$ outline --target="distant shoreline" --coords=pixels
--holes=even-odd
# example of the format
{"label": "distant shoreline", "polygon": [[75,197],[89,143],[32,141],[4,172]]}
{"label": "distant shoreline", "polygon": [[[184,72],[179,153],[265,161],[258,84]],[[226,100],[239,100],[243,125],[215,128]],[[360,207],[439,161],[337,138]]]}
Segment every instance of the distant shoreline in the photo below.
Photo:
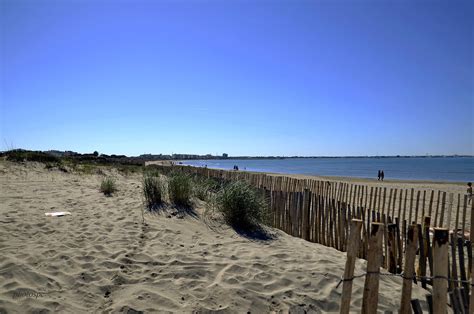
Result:
{"label": "distant shoreline", "polygon": [[64,157],[88,160],[98,160],[102,159],[106,160],[134,162],[163,161],[194,160],[236,160],[240,159],[245,160],[273,160],[296,159],[365,159],[378,159],[401,158],[399,159],[420,158],[432,159],[441,158],[474,158],[474,155],[463,154],[429,155],[378,155],[356,156],[300,156],[296,155],[292,156],[230,156],[225,153],[221,155],[214,155],[208,154],[204,155],[192,154],[173,154],[169,155],[163,154],[152,154],[148,153],[137,156],[115,155],[116,154],[109,155],[97,152],[91,153],[80,153],[72,151],[61,151],[57,150],[39,151],[34,151],[22,149],[13,149],[15,150],[0,151],[0,156],[7,155],[14,152],[21,153],[43,153],[60,158]]}
{"label": "distant shoreline", "polygon": [[[372,158],[376,159],[383,158],[473,158],[474,155],[438,155],[420,156],[416,155],[412,156],[407,156],[398,155],[394,156],[260,156],[230,156],[226,158],[199,158],[195,160],[208,160],[206,159],[215,160],[223,160],[246,159],[313,159],[346,158]],[[185,159],[188,160],[194,160],[192,159]],[[185,160],[184,158],[180,160]]]}
{"label": "distant shoreline", "polygon": [[[226,157],[218,156],[202,156],[179,158],[172,158],[155,159],[151,158],[146,161],[186,161],[209,160],[219,161],[220,160],[274,160],[297,159],[395,159],[413,159],[417,158],[418,159],[422,158],[429,159],[454,158],[474,158],[474,155],[425,155],[421,156],[417,155],[408,155],[404,156],[400,155],[391,156],[387,155],[388,156],[230,156]],[[129,157],[132,158],[138,158],[136,157]]]}

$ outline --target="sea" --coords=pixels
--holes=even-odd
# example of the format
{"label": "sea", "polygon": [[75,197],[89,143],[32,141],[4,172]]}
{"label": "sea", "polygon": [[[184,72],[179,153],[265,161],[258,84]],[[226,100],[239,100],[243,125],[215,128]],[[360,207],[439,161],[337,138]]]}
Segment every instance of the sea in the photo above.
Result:
{"label": "sea", "polygon": [[234,166],[238,166],[239,170],[288,174],[297,174],[323,176],[352,177],[359,178],[377,178],[378,170],[384,170],[385,179],[407,180],[465,182],[474,182],[474,157],[341,157],[333,158],[319,157],[317,158],[294,158],[272,159],[224,159],[202,160],[191,160],[181,161],[182,164],[187,165],[220,169],[232,170]]}

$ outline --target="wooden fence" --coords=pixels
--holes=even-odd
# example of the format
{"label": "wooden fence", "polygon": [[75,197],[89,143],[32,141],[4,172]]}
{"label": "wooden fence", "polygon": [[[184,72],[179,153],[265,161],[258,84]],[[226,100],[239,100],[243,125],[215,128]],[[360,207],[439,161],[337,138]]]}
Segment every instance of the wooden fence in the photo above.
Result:
{"label": "wooden fence", "polygon": [[[473,276],[472,245],[474,201],[468,202],[467,196],[440,191],[407,189],[388,189],[384,187],[370,187],[362,185],[311,179],[301,179],[285,176],[258,173],[220,170],[185,166],[155,166],[164,171],[178,170],[220,180],[243,180],[265,192],[271,211],[271,222],[273,226],[291,235],[340,250],[348,253],[348,261],[358,257],[368,260],[366,283],[366,288],[370,293],[364,296],[362,312],[371,312],[367,307],[367,302],[373,305],[374,291],[378,289],[378,275],[374,275],[381,266],[393,274],[403,274],[404,280],[402,308],[409,308],[411,292],[411,283],[413,279],[424,288],[433,287],[433,310],[437,311],[448,294],[451,307],[458,313],[473,313],[473,293],[469,296],[473,280],[468,279]],[[346,265],[346,270],[343,291],[349,291],[348,284],[351,274],[350,265]],[[347,310],[347,300],[342,299],[341,310]],[[356,234],[360,229],[360,244]],[[438,295],[445,295],[441,300]],[[357,250],[353,250],[357,242]]]}

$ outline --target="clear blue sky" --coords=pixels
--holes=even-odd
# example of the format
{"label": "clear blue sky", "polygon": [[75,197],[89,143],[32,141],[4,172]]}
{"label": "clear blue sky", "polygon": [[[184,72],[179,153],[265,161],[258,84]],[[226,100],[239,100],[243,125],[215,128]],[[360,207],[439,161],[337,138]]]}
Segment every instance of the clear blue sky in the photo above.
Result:
{"label": "clear blue sky", "polygon": [[232,155],[321,155],[474,154],[474,1],[248,1],[179,0],[175,1],[0,0],[1,53],[0,82],[1,86],[0,137],[2,148],[54,149],[134,155],[145,153],[228,153]]}

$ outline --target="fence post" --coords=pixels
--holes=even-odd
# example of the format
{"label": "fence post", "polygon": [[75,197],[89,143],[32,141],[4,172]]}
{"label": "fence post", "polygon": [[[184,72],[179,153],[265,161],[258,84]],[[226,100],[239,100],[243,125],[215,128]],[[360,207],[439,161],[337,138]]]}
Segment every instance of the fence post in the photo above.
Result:
{"label": "fence post", "polygon": [[341,306],[340,313],[349,313],[352,289],[352,281],[354,273],[355,262],[357,258],[359,250],[360,240],[361,234],[362,220],[354,219],[351,221],[350,236],[348,240],[347,251],[347,257],[344,274],[344,280],[343,284],[342,293]]}
{"label": "fence post", "polygon": [[412,285],[417,247],[418,239],[418,229],[416,224],[411,224],[408,229],[407,242],[407,246],[405,254],[404,276],[402,290],[400,310],[399,313],[412,313],[411,305],[410,300],[411,302]]}
{"label": "fence post", "polygon": [[388,227],[388,257],[387,255],[388,263],[388,268],[389,272],[393,273],[397,273],[397,250],[396,235],[396,231],[397,225],[395,224],[389,224]]}
{"label": "fence post", "polygon": [[423,249],[420,253],[419,265],[420,271],[420,275],[422,276],[421,281],[422,287],[426,289],[427,285],[427,281],[424,277],[425,277],[427,273],[427,269],[426,260],[431,257],[430,256],[431,251],[430,247],[429,238],[429,233],[430,217],[424,217],[424,222],[422,228],[422,245]]}
{"label": "fence post", "polygon": [[302,220],[303,224],[302,233],[302,238],[308,241],[309,241],[310,237],[310,230],[309,226],[310,218],[310,207],[311,193],[309,189],[305,188],[303,192],[303,201],[302,216],[303,214]]}
{"label": "fence post", "polygon": [[381,223],[373,222],[369,238],[369,245],[367,267],[367,273],[364,288],[362,308],[362,313],[377,313],[379,282],[379,272],[382,261],[382,246],[384,225]]}
{"label": "fence post", "polygon": [[[448,203],[447,218],[446,227],[449,231],[451,228],[451,218],[452,214],[453,200],[454,196],[453,193],[449,193],[448,198]],[[458,227],[456,226],[454,229],[455,229]]]}
{"label": "fence post", "polygon": [[448,280],[447,282],[448,274],[448,240],[449,234],[448,229],[442,228],[435,228],[433,243],[433,266],[434,270],[433,289],[433,314],[445,314],[447,311],[447,298]]}

